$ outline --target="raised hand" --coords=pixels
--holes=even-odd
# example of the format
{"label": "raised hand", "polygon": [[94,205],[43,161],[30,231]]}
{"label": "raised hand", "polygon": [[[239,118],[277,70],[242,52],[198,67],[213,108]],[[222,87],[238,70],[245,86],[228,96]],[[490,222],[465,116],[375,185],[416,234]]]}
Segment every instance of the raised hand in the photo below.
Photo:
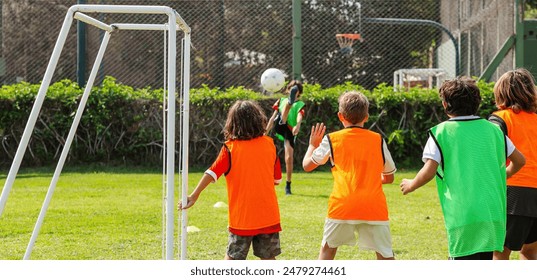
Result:
{"label": "raised hand", "polygon": [[322,123],[318,123],[313,126],[312,127],[309,142],[309,144],[316,148],[320,145],[321,142],[326,130],[326,126]]}

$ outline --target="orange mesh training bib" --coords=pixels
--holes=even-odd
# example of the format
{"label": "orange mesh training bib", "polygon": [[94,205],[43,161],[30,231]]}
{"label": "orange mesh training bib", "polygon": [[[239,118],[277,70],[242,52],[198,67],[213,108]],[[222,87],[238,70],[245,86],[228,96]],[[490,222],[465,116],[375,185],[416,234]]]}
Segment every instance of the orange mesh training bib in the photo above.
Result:
{"label": "orange mesh training bib", "polygon": [[267,136],[263,136],[250,140],[234,140],[228,141],[224,144],[229,148],[231,156],[231,167],[229,173],[225,175],[227,184],[229,207],[229,226],[235,229],[244,230],[259,229],[275,225],[280,223],[280,217],[274,182],[274,166],[276,159],[276,150],[273,139]]}
{"label": "orange mesh training bib", "polygon": [[332,219],[350,220],[388,221],[388,212],[385,195],[382,188],[381,176],[384,164],[381,135],[360,127],[352,127],[335,132],[328,135],[332,150],[333,163],[332,172],[334,179],[333,191],[329,198],[328,217]]}
{"label": "orange mesh training bib", "polygon": [[533,113],[528,113],[523,111],[517,114],[510,109],[495,112],[493,113],[503,119],[507,127],[508,136],[516,147],[526,158],[526,164],[515,174],[511,177],[507,179],[507,185],[514,186],[528,187],[537,188],[537,146],[534,142],[537,137],[537,114]]}

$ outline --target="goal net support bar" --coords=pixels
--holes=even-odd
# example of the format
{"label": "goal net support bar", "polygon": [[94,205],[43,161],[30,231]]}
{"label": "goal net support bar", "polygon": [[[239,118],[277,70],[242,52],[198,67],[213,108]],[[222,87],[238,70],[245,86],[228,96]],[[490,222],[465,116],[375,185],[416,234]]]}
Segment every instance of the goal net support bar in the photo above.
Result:
{"label": "goal net support bar", "polygon": [[[62,170],[92,87],[99,68],[111,34],[116,30],[122,29],[129,30],[160,30],[167,31],[167,101],[167,123],[166,128],[165,180],[166,192],[165,243],[166,259],[173,259],[174,251],[174,227],[175,215],[174,190],[175,160],[176,70],[176,57],[177,51],[176,32],[181,29],[184,33],[182,59],[182,99],[182,126],[181,169],[182,195],[181,199],[185,205],[188,180],[189,99],[190,81],[190,58],[191,32],[190,28],[176,11],[166,6],[95,5],[75,5],[70,7],[66,15],[43,79],[29,117],[3,188],[0,198],[0,218],[3,212],[10,191],[13,185],[33,131],[60,56],[68,35],[69,29],[74,19],[79,20],[106,31],[102,41],[67,138],[56,168],[23,259],[29,259],[53,193]],[[168,22],[164,24],[107,24],[85,14],[88,13],[160,14],[168,15]],[[182,211],[181,246],[181,259],[186,259],[186,228],[187,220],[186,211]]]}

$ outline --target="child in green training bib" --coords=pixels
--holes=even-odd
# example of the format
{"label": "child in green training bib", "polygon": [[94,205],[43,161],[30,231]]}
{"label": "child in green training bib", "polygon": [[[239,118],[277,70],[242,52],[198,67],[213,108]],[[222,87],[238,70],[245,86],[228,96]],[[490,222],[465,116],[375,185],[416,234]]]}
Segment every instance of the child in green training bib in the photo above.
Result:
{"label": "child in green training bib", "polygon": [[297,80],[293,80],[286,86],[286,91],[290,96],[287,98],[279,98],[273,106],[274,112],[267,124],[266,133],[268,134],[273,126],[277,137],[284,142],[284,146],[286,170],[286,180],[285,195],[292,195],[291,189],[292,171],[293,171],[294,151],[296,136],[299,132],[302,121],[305,113],[304,108],[304,102],[297,100],[303,92],[303,87],[301,82]]}
{"label": "child in green training bib", "polygon": [[[476,115],[481,101],[480,91],[474,80],[463,77],[444,82],[439,90],[443,106],[450,119],[435,126],[429,130],[429,137],[423,152],[424,165],[414,179],[403,179],[400,185],[401,190],[404,195],[414,191],[436,177],[437,189],[447,232],[449,259],[458,260],[492,260],[494,251],[502,251],[506,232],[506,180],[518,171],[525,163],[525,158],[515,147],[509,138],[505,136],[499,127]],[[506,158],[511,159],[511,163],[506,169]]]}

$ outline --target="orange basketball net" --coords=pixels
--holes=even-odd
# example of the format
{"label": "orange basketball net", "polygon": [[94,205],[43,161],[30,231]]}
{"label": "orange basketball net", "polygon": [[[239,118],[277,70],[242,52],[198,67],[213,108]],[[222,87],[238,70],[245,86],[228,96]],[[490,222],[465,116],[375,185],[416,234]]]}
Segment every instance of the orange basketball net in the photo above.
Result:
{"label": "orange basketball net", "polygon": [[353,44],[356,40],[360,40],[361,38],[360,34],[354,33],[350,34],[336,34],[336,38],[339,45],[341,49],[346,48],[351,48]]}

